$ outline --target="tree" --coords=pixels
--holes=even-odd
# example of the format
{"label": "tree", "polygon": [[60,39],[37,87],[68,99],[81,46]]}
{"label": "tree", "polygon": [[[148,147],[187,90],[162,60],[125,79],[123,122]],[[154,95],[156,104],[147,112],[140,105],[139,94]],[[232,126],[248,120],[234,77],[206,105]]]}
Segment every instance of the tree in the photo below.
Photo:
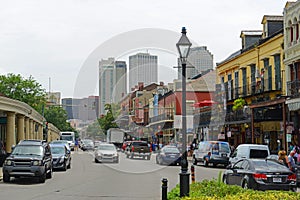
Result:
{"label": "tree", "polygon": [[28,79],[24,78],[19,74],[17,75],[10,73],[5,76],[6,75],[0,75],[0,93],[5,96],[13,99],[21,101],[29,105],[41,114],[42,114],[44,106],[46,105],[46,94],[45,89],[42,88],[41,84],[37,83],[33,78],[31,75]]}
{"label": "tree", "polygon": [[46,108],[44,112],[44,117],[46,118],[47,122],[51,123],[59,129],[59,130],[64,131],[75,131],[75,129],[71,127],[70,123],[67,122],[67,113],[62,107],[58,106],[51,106],[47,108]]}
{"label": "tree", "polygon": [[[114,121],[116,120],[114,119],[118,117],[113,114],[118,112],[116,110],[117,110],[115,105],[112,106],[111,104],[105,104],[105,108],[106,114],[102,116],[98,119],[98,121],[103,132],[106,134],[108,129],[111,128],[117,128],[118,126]],[[114,109],[115,111],[113,112]]]}
{"label": "tree", "polygon": [[97,120],[91,124],[88,125],[86,132],[88,136],[96,139],[102,139],[102,141],[105,137],[103,136],[105,136],[100,126],[98,121]]}

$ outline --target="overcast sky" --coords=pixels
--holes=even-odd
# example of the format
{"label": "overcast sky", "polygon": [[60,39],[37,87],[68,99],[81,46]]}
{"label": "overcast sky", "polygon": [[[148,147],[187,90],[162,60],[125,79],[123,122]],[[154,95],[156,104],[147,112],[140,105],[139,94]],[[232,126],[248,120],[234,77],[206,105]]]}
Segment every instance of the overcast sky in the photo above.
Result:
{"label": "overcast sky", "polygon": [[159,81],[171,82],[176,76],[176,71],[172,68],[176,63],[176,54],[175,45],[179,38],[182,25],[187,28],[187,35],[193,42],[193,46],[205,46],[214,55],[214,63],[222,61],[232,53],[241,48],[240,30],[262,30],[261,22],[264,15],[282,15],[286,1],[282,0],[189,0],[185,1],[173,0],[44,0],[14,0],[6,1],[0,0],[0,74],[15,73],[28,78],[31,74],[48,91],[62,93],[62,97],[84,97],[90,95],[98,95],[97,82],[97,61],[102,58],[113,57],[125,60],[127,55],[135,51],[149,52],[160,56],[160,68],[165,70],[159,70]]}

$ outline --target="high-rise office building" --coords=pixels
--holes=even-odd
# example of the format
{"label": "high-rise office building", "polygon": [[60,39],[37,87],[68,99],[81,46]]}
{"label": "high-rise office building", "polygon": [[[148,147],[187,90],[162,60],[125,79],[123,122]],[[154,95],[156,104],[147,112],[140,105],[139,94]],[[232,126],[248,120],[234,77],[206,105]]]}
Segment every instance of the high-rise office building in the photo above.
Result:
{"label": "high-rise office building", "polygon": [[130,89],[135,87],[139,82],[143,82],[145,86],[146,86],[152,83],[157,83],[158,81],[158,57],[154,55],[150,55],[149,53],[138,53],[135,55],[133,55],[129,57],[129,87]]}
{"label": "high-rise office building", "polygon": [[[208,51],[206,46],[201,46],[199,47],[195,47],[190,49],[190,53],[189,53],[187,66],[186,71],[186,78],[189,79],[193,78],[195,76],[204,72],[208,70],[213,69],[213,55]],[[178,70],[178,79],[181,79],[181,68],[179,67]],[[178,66],[179,66],[181,66],[180,59],[178,59]]]}
{"label": "high-rise office building", "polygon": [[105,104],[118,103],[121,99],[127,92],[127,66],[125,61],[117,61],[116,62],[114,58],[109,58],[105,60],[102,59],[99,63],[99,114],[104,114],[105,112],[104,108]]}
{"label": "high-rise office building", "polygon": [[127,93],[127,66],[125,61],[115,61],[115,87],[113,93],[113,102],[114,102],[118,103]]}

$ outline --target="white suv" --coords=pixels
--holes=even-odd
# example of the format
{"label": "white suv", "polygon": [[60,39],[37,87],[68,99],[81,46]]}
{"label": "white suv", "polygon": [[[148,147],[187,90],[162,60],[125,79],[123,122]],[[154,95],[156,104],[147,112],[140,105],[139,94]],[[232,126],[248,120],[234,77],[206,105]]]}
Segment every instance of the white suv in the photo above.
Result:
{"label": "white suv", "polygon": [[239,160],[243,158],[266,158],[271,154],[267,145],[253,144],[240,144],[235,150],[229,160],[231,165],[232,164],[236,163]]}

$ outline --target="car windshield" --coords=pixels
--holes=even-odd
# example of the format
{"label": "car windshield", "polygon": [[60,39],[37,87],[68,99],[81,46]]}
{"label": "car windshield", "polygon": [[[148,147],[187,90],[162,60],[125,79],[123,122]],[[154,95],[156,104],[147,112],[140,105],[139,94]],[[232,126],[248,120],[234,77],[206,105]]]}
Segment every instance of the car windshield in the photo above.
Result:
{"label": "car windshield", "polygon": [[52,154],[65,154],[65,148],[61,146],[62,147],[58,146],[51,146],[51,150]]}
{"label": "car windshield", "polygon": [[223,152],[230,153],[230,149],[228,143],[220,142],[216,142],[218,143],[211,143],[212,148],[211,148],[212,150],[213,155],[215,153]]}
{"label": "car windshield", "polygon": [[62,141],[63,140],[72,141],[73,140],[73,136],[68,136],[62,135],[64,136],[61,136]]}
{"label": "car windshield", "polygon": [[65,144],[68,144],[68,141],[66,140],[55,140],[50,143],[52,144],[63,144],[61,143]]}
{"label": "car windshield", "polygon": [[91,140],[84,140],[83,143],[87,145],[88,144],[89,145],[93,145],[93,141]]}
{"label": "car windshield", "polygon": [[98,148],[98,150],[115,150],[115,147],[112,145],[99,145]]}
{"label": "car windshield", "polygon": [[169,148],[164,148],[164,152],[171,153],[180,153],[178,149],[177,148],[167,147]]}
{"label": "car windshield", "polygon": [[32,146],[26,145],[26,146],[19,145],[15,147],[12,153],[12,155],[37,155],[42,156],[43,154],[43,148],[40,146]]}
{"label": "car windshield", "polygon": [[263,171],[275,170],[278,171],[284,171],[288,168],[287,167],[281,164],[271,160],[267,160],[263,159],[261,160],[253,160],[254,167],[256,170]]}
{"label": "car windshield", "polygon": [[133,142],[133,144],[132,142],[133,146],[148,146],[146,142]]}

